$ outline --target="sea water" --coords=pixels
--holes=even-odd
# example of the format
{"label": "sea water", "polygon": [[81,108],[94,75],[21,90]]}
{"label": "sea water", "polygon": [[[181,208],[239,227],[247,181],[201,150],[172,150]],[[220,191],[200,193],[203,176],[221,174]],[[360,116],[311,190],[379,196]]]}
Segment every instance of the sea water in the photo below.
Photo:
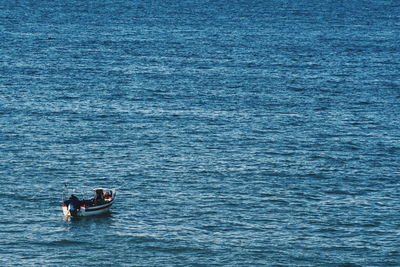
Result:
{"label": "sea water", "polygon": [[[196,1],[70,0],[66,1],[2,0],[0,7],[0,266],[400,266],[400,196],[399,189],[400,167],[400,2],[392,0],[332,0]],[[60,205],[63,185],[84,190],[100,186],[117,188],[117,198],[111,213],[105,216],[73,220],[63,217]]]}

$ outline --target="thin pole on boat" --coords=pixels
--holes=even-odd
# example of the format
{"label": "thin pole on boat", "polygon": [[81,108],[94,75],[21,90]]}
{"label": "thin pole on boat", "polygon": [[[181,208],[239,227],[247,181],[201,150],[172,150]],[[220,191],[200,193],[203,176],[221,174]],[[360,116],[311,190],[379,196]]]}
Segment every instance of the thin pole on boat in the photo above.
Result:
{"label": "thin pole on boat", "polygon": [[64,186],[64,190],[62,194],[62,201],[64,201],[66,197],[65,195],[67,191],[68,184],[65,183]]}

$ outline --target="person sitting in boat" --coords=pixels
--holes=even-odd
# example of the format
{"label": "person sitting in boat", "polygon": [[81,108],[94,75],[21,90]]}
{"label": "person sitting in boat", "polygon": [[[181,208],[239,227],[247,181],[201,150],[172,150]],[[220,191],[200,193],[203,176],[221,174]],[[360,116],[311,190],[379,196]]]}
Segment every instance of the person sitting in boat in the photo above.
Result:
{"label": "person sitting in boat", "polygon": [[73,194],[72,193],[68,200],[64,201],[64,204],[68,206],[68,205],[72,203],[73,204],[79,205],[80,204],[80,200]]}
{"label": "person sitting in boat", "polygon": [[112,199],[112,193],[110,192],[105,192],[104,195],[104,200],[107,201],[111,201]]}
{"label": "person sitting in boat", "polygon": [[101,189],[96,189],[96,195],[94,199],[94,203],[97,205],[100,205],[104,203],[104,197],[103,190]]}

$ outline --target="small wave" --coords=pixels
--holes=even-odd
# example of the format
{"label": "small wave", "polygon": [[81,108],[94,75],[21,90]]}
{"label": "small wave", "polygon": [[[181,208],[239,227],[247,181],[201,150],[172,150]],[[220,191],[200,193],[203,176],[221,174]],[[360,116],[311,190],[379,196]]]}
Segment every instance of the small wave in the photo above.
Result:
{"label": "small wave", "polygon": [[73,240],[61,239],[63,240],[52,241],[34,242],[31,243],[35,245],[52,246],[59,247],[59,246],[63,247],[64,246],[72,246],[89,244],[88,242]]}
{"label": "small wave", "polygon": [[372,103],[365,101],[361,101],[356,103],[358,105],[368,105]]}
{"label": "small wave", "polygon": [[356,264],[348,262],[349,263],[344,263],[337,265],[340,267],[361,267],[361,265]]}
{"label": "small wave", "polygon": [[326,194],[337,195],[350,195],[351,193],[351,192],[343,190],[336,189],[335,191],[334,189],[332,190],[325,191]]}
{"label": "small wave", "polygon": [[157,238],[152,236],[140,235],[136,235],[138,236],[130,236],[125,240],[127,244],[128,243],[134,244],[143,243],[150,243],[157,242],[161,241]]}
{"label": "small wave", "polygon": [[153,245],[151,246],[147,246],[143,247],[145,248],[152,251],[157,251],[169,253],[204,253],[209,252],[209,249],[207,248],[203,248],[187,246],[174,246],[170,247]]}
{"label": "small wave", "polygon": [[80,98],[77,96],[59,96],[61,97],[57,97],[56,100],[76,100]]}

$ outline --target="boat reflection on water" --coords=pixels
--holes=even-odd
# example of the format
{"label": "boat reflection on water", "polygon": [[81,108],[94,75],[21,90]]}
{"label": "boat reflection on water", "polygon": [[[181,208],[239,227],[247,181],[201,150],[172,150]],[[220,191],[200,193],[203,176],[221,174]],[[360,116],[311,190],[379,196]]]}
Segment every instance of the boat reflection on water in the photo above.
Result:
{"label": "boat reflection on water", "polygon": [[90,222],[94,222],[97,224],[104,222],[104,224],[109,224],[111,218],[112,219],[116,217],[113,217],[113,213],[112,211],[108,211],[108,212],[97,215],[87,216],[74,216],[64,215],[63,217],[63,221],[66,222],[74,222],[78,223],[82,222],[85,223]]}

